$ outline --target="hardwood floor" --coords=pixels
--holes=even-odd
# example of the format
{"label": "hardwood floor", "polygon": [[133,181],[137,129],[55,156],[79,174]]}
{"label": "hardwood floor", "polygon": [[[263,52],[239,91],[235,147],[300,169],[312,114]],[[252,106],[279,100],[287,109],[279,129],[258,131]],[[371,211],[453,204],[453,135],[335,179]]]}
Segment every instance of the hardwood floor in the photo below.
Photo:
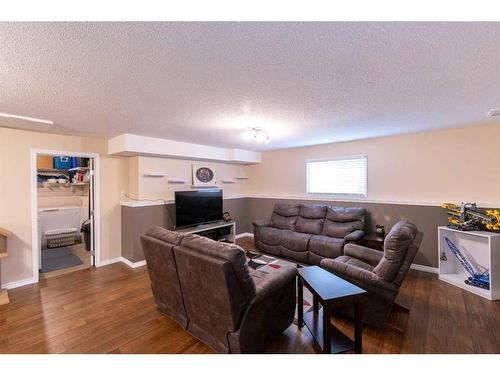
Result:
{"label": "hardwood floor", "polygon": [[[213,353],[211,349],[187,333],[156,309],[152,296],[146,267],[133,269],[120,263],[100,268],[91,268],[43,280],[37,285],[32,285],[8,291],[12,303],[0,307],[0,353]],[[402,333],[395,330],[378,330],[365,327],[363,334],[363,353],[500,353],[500,301],[491,302],[440,281],[432,274],[411,270],[401,290],[398,302],[411,309],[409,314],[398,311],[393,314],[390,322],[406,331]],[[306,327],[300,331],[293,324],[273,343],[266,349],[266,353],[316,353],[317,349]],[[344,332],[351,335],[353,330],[352,324],[348,321],[336,319],[335,323]],[[247,248],[254,247],[250,238],[242,238],[238,243]]]}

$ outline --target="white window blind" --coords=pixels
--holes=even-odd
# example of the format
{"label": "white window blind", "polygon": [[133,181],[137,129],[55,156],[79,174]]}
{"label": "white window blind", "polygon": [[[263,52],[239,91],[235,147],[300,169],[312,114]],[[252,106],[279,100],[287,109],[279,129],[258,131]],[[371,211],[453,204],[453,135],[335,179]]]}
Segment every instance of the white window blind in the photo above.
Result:
{"label": "white window blind", "polygon": [[328,160],[306,162],[307,186],[307,194],[323,194],[349,196],[366,198],[367,194],[367,158],[365,154],[361,156],[350,157]]}

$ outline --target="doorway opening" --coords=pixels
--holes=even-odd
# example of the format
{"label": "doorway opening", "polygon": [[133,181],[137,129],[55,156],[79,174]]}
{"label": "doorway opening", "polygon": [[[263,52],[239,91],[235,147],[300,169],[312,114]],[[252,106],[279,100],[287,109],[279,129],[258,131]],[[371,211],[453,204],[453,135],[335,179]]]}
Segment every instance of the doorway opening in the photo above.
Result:
{"label": "doorway opening", "polygon": [[98,155],[67,152],[59,152],[39,150],[32,150],[32,189],[33,275],[35,283],[41,278],[47,278],[92,267],[99,264],[98,249],[98,228],[96,224],[98,213],[96,203],[98,196],[97,181]]}

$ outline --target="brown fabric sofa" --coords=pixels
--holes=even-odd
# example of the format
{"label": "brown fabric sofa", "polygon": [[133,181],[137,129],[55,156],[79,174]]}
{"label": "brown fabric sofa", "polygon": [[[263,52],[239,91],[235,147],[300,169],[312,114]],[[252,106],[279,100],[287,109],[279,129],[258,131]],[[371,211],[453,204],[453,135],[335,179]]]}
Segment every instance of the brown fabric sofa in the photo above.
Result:
{"label": "brown fabric sofa", "polygon": [[[363,314],[363,322],[379,327],[385,324],[394,304],[401,285],[411,265],[421,243],[422,235],[414,224],[403,219],[395,225],[386,236],[384,243],[384,252],[353,244],[347,244],[344,248],[344,254],[334,259],[322,259],[320,266],[325,269],[364,289],[369,292],[362,296]],[[340,304],[332,307],[334,311],[352,317],[354,313],[351,306]]]}
{"label": "brown fabric sofa", "polygon": [[192,334],[218,352],[227,353],[258,353],[274,337],[284,331],[293,321],[295,306],[295,295],[297,270],[293,267],[284,267],[266,275],[247,268],[245,252],[240,247],[230,244],[218,242],[192,234],[181,234],[156,227],[150,230],[141,238],[151,279],[153,292],[159,309],[178,322],[187,322],[183,326]]}
{"label": "brown fabric sofa", "polygon": [[258,220],[253,222],[255,246],[259,251],[285,258],[301,263],[319,265],[322,259],[332,259],[342,255],[345,244],[359,240],[364,234],[366,209],[356,207],[338,207],[310,204],[275,204],[272,215],[270,220]]}

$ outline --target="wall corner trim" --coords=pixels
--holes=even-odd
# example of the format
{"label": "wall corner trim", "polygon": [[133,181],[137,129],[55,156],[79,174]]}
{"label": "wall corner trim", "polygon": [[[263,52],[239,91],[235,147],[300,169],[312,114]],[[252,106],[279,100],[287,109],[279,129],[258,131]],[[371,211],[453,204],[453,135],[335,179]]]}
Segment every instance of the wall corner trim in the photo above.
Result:
{"label": "wall corner trim", "polygon": [[2,285],[2,288],[8,289],[12,289],[36,283],[36,280],[32,277],[30,278],[24,279],[11,282],[7,283]]}
{"label": "wall corner trim", "polygon": [[142,260],[137,262],[133,262],[128,259],[124,257],[121,257],[121,262],[122,262],[131,268],[135,268],[145,266],[146,264],[146,260]]}
{"label": "wall corner trim", "polygon": [[252,237],[253,239],[254,235],[255,234],[248,232],[245,232],[238,234],[234,237],[237,239],[244,237]]}
{"label": "wall corner trim", "polygon": [[96,267],[101,267],[116,263],[120,262],[122,261],[122,257],[115,257],[117,258],[105,259],[107,260],[102,260],[99,265],[96,265]]}
{"label": "wall corner trim", "polygon": [[131,268],[135,268],[140,267],[146,265],[146,261],[142,260],[137,262],[133,262],[128,259],[124,257],[118,257],[114,258],[105,260],[100,263],[99,267],[101,267],[121,262]]}

